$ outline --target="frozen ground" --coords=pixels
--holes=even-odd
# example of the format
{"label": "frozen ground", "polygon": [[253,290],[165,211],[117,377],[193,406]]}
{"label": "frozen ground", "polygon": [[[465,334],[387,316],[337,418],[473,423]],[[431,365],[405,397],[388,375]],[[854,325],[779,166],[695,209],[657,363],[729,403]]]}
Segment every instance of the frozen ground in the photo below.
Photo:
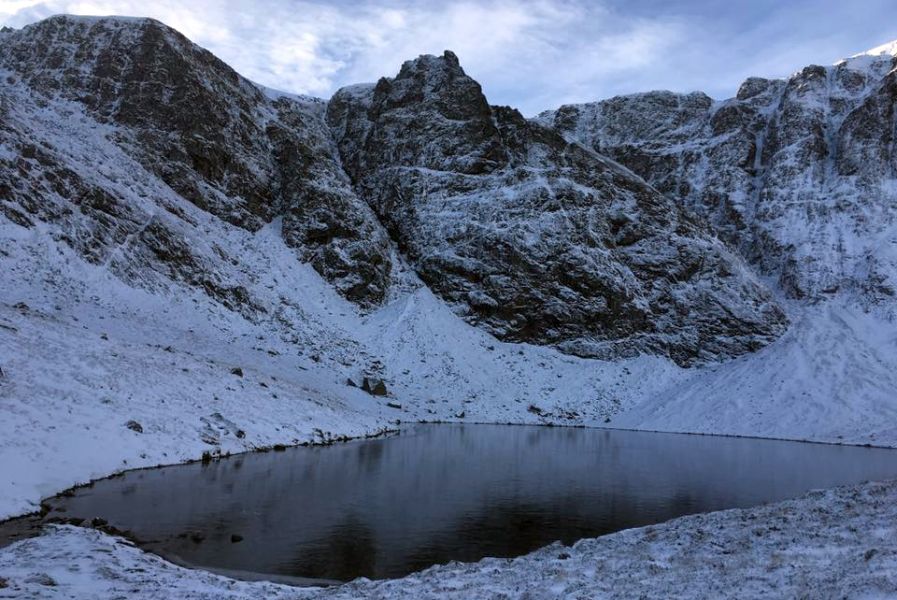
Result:
{"label": "frozen ground", "polygon": [[689,378],[674,382],[661,392],[635,405],[613,420],[615,426],[639,429],[782,438],[840,443],[897,446],[897,323],[837,302],[829,302],[806,308],[791,305],[792,327],[779,341],[757,353],[694,372]]}
{"label": "frozen ground", "polygon": [[800,499],[756,508],[724,511],[676,519],[666,523],[582,541],[570,547],[554,545],[515,559],[485,559],[477,563],[437,566],[401,579],[372,582],[361,580],[333,589],[296,589],[265,583],[239,582],[205,572],[183,569],[136,549],[128,543],[91,530],[55,526],[45,535],[18,543],[0,552],[0,574],[7,579],[0,597],[33,598],[261,598],[601,598],[624,597],[677,598],[891,598],[897,595],[897,484],[876,484],[814,492]]}

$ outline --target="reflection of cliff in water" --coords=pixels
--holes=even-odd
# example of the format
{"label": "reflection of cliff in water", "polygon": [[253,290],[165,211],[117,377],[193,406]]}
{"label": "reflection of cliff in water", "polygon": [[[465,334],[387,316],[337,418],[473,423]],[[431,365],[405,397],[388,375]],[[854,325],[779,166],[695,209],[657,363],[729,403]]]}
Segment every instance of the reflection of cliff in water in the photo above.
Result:
{"label": "reflection of cliff in water", "polygon": [[375,577],[378,572],[378,547],[374,533],[366,524],[363,518],[355,514],[349,514],[329,531],[326,539],[315,540],[313,544],[317,547],[327,547],[327,552],[309,552],[303,549],[298,549],[293,558],[289,561],[288,566],[291,572],[305,574],[310,577],[346,581],[360,576]]}
{"label": "reflection of cliff in water", "polygon": [[897,476],[896,451],[763,440],[584,429],[505,426],[434,425],[413,427],[394,438],[241,456],[214,462],[132,472],[77,491],[74,497],[57,499],[69,516],[102,517],[120,529],[130,530],[153,551],[211,568],[332,579],[398,576],[437,563],[493,556],[516,556],[559,540],[565,543],[697,512],[752,505],[797,496],[809,489]]}

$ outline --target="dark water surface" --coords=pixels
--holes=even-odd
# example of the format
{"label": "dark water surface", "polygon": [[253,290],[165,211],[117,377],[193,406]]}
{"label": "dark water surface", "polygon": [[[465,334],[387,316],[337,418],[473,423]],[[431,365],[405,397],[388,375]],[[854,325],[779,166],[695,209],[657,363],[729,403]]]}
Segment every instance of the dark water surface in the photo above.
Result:
{"label": "dark water surface", "polygon": [[897,451],[765,440],[584,429],[475,425],[424,425],[411,428],[394,438],[239,456],[204,465],[199,463],[133,472],[77,490],[73,497],[53,499],[51,505],[64,508],[67,517],[100,517],[122,530],[131,530],[147,549],[177,561],[213,569],[339,580],[394,577],[450,560],[473,561],[486,556],[517,556],[560,539],[565,543],[693,513],[754,505],[794,497],[810,489],[897,477]]}

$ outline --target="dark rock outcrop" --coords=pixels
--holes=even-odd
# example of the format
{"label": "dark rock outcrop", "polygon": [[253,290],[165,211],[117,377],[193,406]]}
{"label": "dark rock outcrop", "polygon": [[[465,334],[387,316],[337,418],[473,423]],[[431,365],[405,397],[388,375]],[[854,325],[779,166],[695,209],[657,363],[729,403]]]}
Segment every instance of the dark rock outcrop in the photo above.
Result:
{"label": "dark rock outcrop", "polygon": [[[406,62],[397,77],[341,90],[330,102],[281,94],[258,87],[173,30],[150,19],[59,17],[0,35],[0,214],[23,227],[52,224],[48,231],[94,265],[105,268],[128,283],[150,289],[176,282],[192,287],[253,320],[301,318],[301,310],[265,291],[259,274],[241,261],[241,239],[267,240],[272,230],[346,297],[364,307],[378,306],[388,294],[393,251],[401,252],[425,283],[467,319],[505,340],[551,345],[577,355],[610,358],[645,352],[667,355],[682,365],[740,355],[769,343],[787,328],[785,316],[740,258],[719,241],[709,226],[625,168],[506,107],[490,106],[477,82],[467,77],[453,53]],[[654,109],[675,116],[679,101],[661,98]],[[722,132],[744,117],[736,111],[713,124]],[[703,115],[711,102],[696,94],[689,111]]]}
{"label": "dark rock outcrop", "polygon": [[[270,93],[244,79],[225,64],[169,27],[150,19],[90,18],[57,16],[17,31],[4,33],[0,53],[0,65],[12,71],[12,83],[21,83],[45,100],[60,98],[80,103],[98,123],[111,126],[107,137],[183,198],[233,225],[253,231],[282,216],[283,239],[349,298],[365,306],[381,302],[388,287],[390,264],[387,239],[367,206],[357,198],[340,166],[328,131],[323,122],[322,101]],[[103,246],[115,246],[138,230],[133,207],[111,192],[85,183],[76,170],[58,162],[51,149],[32,143],[33,137],[10,126],[3,131],[25,162],[0,168],[0,195],[13,195],[18,207],[3,203],[3,213],[27,227],[32,218],[55,219],[72,208],[67,202],[51,207],[43,199],[49,186],[58,197],[80,203],[84,217],[71,228],[90,229],[91,242],[74,244],[90,261],[102,261]],[[36,160],[41,169],[31,169]]]}
{"label": "dark rock outcrop", "polygon": [[361,195],[371,206],[427,284],[467,318],[505,340],[549,344],[582,356],[610,357],[641,352],[666,353],[681,364],[739,354],[759,348],[778,336],[786,326],[785,316],[741,262],[708,229],[626,169],[579,145],[567,142],[554,131],[527,121],[514,108],[489,106],[478,84],[467,76],[452,53],[440,57],[424,56],[404,64],[395,79],[381,79],[375,86],[353,86],[337,92],[328,106],[327,119],[337,138],[344,165]]}
{"label": "dark rock outcrop", "polygon": [[565,106],[539,116],[538,121],[624,164],[668,196],[707,218],[719,233],[763,272],[774,277],[783,291],[793,298],[815,301],[846,291],[865,305],[894,306],[897,287],[897,160],[894,143],[897,132],[897,60],[891,51],[857,56],[829,67],[808,66],[785,80],[747,79],[734,98],[714,103],[706,95],[657,92],[619,97],[595,103]]}
{"label": "dark rock outcrop", "polygon": [[382,379],[374,377],[364,377],[362,382],[361,389],[372,395],[379,396],[386,396],[388,392],[385,383]]}

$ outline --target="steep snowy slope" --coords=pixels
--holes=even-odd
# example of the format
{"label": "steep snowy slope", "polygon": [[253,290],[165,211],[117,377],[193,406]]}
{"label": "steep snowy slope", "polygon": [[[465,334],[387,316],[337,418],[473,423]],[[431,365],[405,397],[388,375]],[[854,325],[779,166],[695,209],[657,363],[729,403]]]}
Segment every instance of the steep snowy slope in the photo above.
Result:
{"label": "steep snowy slope", "polygon": [[[165,26],[150,20],[56,17],[23,30],[2,33],[0,93],[0,229],[3,442],[4,515],[32,507],[41,495],[116,469],[323,437],[374,432],[403,420],[456,420],[611,425],[893,444],[894,340],[875,318],[841,304],[809,316],[799,303],[788,304],[797,325],[767,350],[708,369],[684,369],[651,354],[620,361],[591,361],[537,346],[503,343],[463,322],[440,298],[472,309],[466,317],[510,338],[549,342],[586,355],[610,343],[614,352],[657,351],[683,363],[756,349],[781,330],[785,319],[748,270],[705,229],[621,167],[487,102],[452,54],[409,61],[396,79],[342,90],[330,104],[262,91]],[[345,384],[364,373],[386,379],[389,397],[372,397]],[[326,107],[351,178],[345,174],[323,113]],[[437,297],[415,276],[414,268],[436,289]]]}
{"label": "steep snowy slope", "polygon": [[682,365],[755,351],[783,333],[786,318],[751,272],[706,228],[628,171],[577,144],[569,144],[552,131],[528,122],[513,108],[489,106],[478,84],[465,74],[454,54],[447,52],[442,57],[426,56],[405,63],[397,76],[368,87],[356,86],[337,92],[328,107],[327,119],[336,133],[344,163],[360,195],[369,203],[427,284],[469,320],[505,340],[549,344],[581,356],[612,358],[644,352],[668,355]]}
{"label": "steep snowy slope", "polygon": [[590,104],[565,106],[542,115],[537,120],[623,163],[669,196],[708,218],[723,237],[764,272],[772,276],[787,296],[814,301],[842,294],[863,306],[893,317],[897,298],[897,156],[893,142],[897,126],[897,63],[893,43],[828,67],[808,66],[785,80],[750,79],[744,82],[735,98],[717,102],[700,93],[682,95],[658,92],[619,97]]}
{"label": "steep snowy slope", "polygon": [[[248,277],[235,268],[227,277],[243,276],[247,292],[264,311],[247,315],[226,308],[202,290],[178,281],[150,290],[128,286],[103,266],[90,263],[55,236],[54,227],[38,223],[28,229],[0,219],[0,255],[3,267],[0,310],[0,518],[35,509],[40,498],[73,485],[123,469],[197,459],[202,455],[369,434],[396,427],[398,421],[438,420],[596,425],[656,394],[687,372],[663,358],[645,356],[620,362],[602,362],[571,357],[543,347],[502,343],[461,321],[422,285],[398,294],[382,309],[366,314],[337,294],[310,266],[301,264],[280,236],[276,223],[252,234],[193,208],[189,214],[219,243],[240,253],[241,267],[258,275]],[[389,395],[376,398],[346,383],[364,373],[385,379]]]}
{"label": "steep snowy slope", "polygon": [[[338,162],[334,147],[322,119],[324,102],[281,95],[268,96],[209,53],[161,23],[148,19],[93,18],[58,16],[0,36],[0,68],[5,68],[0,133],[4,151],[0,158],[0,205],[9,218],[26,225],[35,219],[65,224],[66,239],[93,263],[106,264],[132,282],[146,270],[132,254],[141,253],[171,276],[198,286],[230,306],[254,311],[253,302],[237,287],[211,279],[215,263],[240,259],[214,243],[179,244],[183,229],[193,228],[180,205],[187,201],[232,224],[254,232],[276,217],[283,217],[283,238],[346,296],[367,306],[381,301],[387,292],[390,264],[386,236],[367,206],[356,197]],[[141,165],[153,182],[174,190],[178,199],[159,202],[166,196],[124,176],[113,182],[104,173],[105,152],[74,155],[67,147],[78,142],[75,130],[47,132],[40,121],[48,110],[82,111],[51,102],[66,99],[83,106],[93,123],[85,126]]]}
{"label": "steep snowy slope", "polygon": [[[285,241],[283,217],[254,232],[220,219],[181,197],[110,139],[119,128],[96,122],[80,103],[58,98],[35,101],[19,83],[2,88],[9,102],[4,122],[17,136],[50,155],[66,177],[112,199],[100,210],[51,192],[35,196],[35,212],[25,212],[18,192],[0,219],[0,369],[0,444],[1,516],[32,509],[43,495],[121,469],[199,458],[203,452],[230,452],[287,443],[377,432],[399,420],[459,420],[578,423],[596,423],[656,391],[664,378],[647,378],[648,372],[675,375],[681,371],[664,359],[645,357],[617,364],[582,360],[545,348],[504,344],[464,324],[402,267],[396,256],[391,302],[378,312],[365,313],[336,293]],[[16,154],[5,144],[3,158],[16,166],[11,182],[30,185],[32,171],[40,182],[58,183],[56,171]],[[385,378],[391,395],[378,399],[345,384],[364,372]],[[622,383],[633,372],[643,383],[632,387]],[[139,432],[127,427],[132,420],[141,426]],[[119,224],[136,229],[116,233]]]}

